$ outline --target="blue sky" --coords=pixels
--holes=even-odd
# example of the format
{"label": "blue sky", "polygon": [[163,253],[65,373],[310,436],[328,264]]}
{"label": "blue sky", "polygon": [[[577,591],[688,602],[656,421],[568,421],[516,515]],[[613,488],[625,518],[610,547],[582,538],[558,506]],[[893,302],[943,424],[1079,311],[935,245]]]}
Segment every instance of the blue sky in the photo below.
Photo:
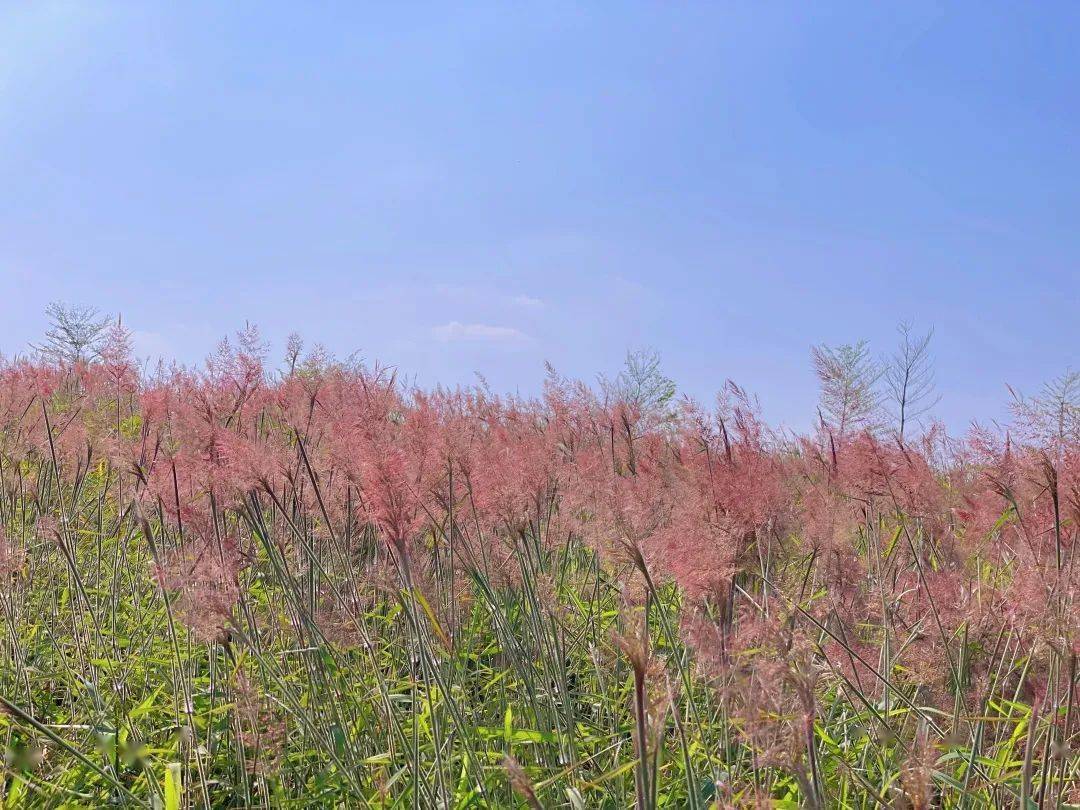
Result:
{"label": "blue sky", "polygon": [[42,333],[44,304],[58,298],[124,314],[142,353],[199,361],[223,335],[253,320],[280,354],[287,333],[392,364],[426,384],[469,382],[481,371],[496,390],[536,391],[546,359],[572,377],[615,371],[627,347],[654,346],[683,391],[708,401],[728,376],[760,395],[768,417],[796,426],[808,424],[817,394],[808,356],[811,343],[868,340],[881,353],[891,349],[899,320],[933,328],[942,400],[936,412],[954,429],[1003,415],[1008,383],[1028,392],[1080,360],[1080,181],[1080,5],[1050,3],[812,3],[370,4],[5,3],[0,12],[0,350],[10,356]]}

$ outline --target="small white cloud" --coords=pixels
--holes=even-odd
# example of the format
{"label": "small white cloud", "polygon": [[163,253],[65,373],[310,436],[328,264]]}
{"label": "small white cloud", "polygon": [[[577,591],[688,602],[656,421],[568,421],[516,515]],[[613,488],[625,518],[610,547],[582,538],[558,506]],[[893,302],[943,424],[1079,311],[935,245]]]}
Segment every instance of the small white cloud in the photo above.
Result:
{"label": "small white cloud", "polygon": [[163,359],[171,359],[171,346],[168,340],[159,332],[139,330],[133,330],[131,336],[134,352],[139,357],[152,360]]}
{"label": "small white cloud", "polygon": [[511,303],[524,308],[537,310],[538,309],[542,309],[545,305],[544,300],[526,295],[517,295],[511,299]]}
{"label": "small white cloud", "polygon": [[432,328],[432,333],[434,337],[443,342],[469,341],[474,342],[505,343],[517,343],[527,341],[529,337],[519,330],[514,328],[482,324],[463,324],[456,321]]}

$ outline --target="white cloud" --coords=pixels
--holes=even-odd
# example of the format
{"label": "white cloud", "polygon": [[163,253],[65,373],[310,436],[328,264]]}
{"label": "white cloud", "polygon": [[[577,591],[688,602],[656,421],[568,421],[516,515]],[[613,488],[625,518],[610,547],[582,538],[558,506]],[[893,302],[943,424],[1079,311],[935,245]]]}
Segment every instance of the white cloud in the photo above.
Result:
{"label": "white cloud", "polygon": [[475,323],[471,324],[463,324],[455,320],[446,324],[432,328],[432,333],[436,339],[445,342],[467,341],[472,342],[504,343],[520,343],[528,340],[528,336],[519,330],[514,328]]}
{"label": "white cloud", "polygon": [[163,359],[172,359],[172,348],[170,343],[160,332],[139,330],[133,330],[131,336],[134,352],[139,357],[152,360]]}
{"label": "white cloud", "polygon": [[543,299],[526,294],[517,294],[505,293],[495,288],[475,285],[439,283],[411,282],[363,288],[352,291],[351,296],[354,301],[369,303],[397,303],[404,299],[423,298],[442,303],[449,299],[458,305],[475,307],[510,306],[536,311],[546,308],[546,303]]}
{"label": "white cloud", "polygon": [[544,301],[541,299],[522,294],[515,296],[511,299],[511,303],[524,308],[537,310],[538,309],[542,309],[545,305]]}

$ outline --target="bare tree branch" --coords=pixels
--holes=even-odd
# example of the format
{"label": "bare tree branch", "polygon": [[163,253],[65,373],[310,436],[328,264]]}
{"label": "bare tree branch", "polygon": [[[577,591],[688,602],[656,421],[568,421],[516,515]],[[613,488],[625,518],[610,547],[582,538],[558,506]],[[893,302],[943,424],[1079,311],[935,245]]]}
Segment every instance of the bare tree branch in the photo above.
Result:
{"label": "bare tree branch", "polygon": [[929,352],[929,346],[933,333],[933,329],[921,336],[914,335],[911,324],[903,323],[897,328],[902,338],[898,349],[886,362],[884,373],[887,399],[891,407],[892,415],[898,425],[898,436],[902,442],[911,423],[924,415],[940,401],[940,396],[936,394],[935,379],[932,358]]}
{"label": "bare tree branch", "polygon": [[1068,442],[1080,440],[1080,371],[1069,370],[1046,384],[1038,396],[1028,399],[1013,391],[1015,400],[1012,409],[1018,420],[1020,431],[1026,438],[1058,448],[1064,447]]}

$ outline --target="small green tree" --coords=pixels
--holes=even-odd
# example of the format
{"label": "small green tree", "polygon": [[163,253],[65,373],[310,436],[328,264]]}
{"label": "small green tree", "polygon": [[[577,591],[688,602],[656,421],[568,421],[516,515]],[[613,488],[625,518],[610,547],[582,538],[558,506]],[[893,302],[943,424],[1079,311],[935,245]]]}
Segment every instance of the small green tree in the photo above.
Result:
{"label": "small green tree", "polygon": [[883,372],[878,363],[871,357],[867,343],[863,341],[832,347],[823,344],[812,347],[812,357],[821,388],[819,408],[823,421],[838,439],[842,439],[849,431],[876,428],[880,399],[874,387]]}
{"label": "small green tree", "polygon": [[47,306],[45,313],[50,323],[41,344],[32,345],[33,349],[46,361],[63,365],[74,365],[90,362],[98,358],[106,342],[109,319],[103,316],[93,307],[53,302]]}
{"label": "small green tree", "polygon": [[602,390],[612,400],[623,402],[634,407],[642,419],[663,421],[671,416],[668,408],[676,393],[676,384],[662,372],[658,353],[648,348],[635,351],[628,351],[622,370],[612,381],[602,376],[600,380]]}

